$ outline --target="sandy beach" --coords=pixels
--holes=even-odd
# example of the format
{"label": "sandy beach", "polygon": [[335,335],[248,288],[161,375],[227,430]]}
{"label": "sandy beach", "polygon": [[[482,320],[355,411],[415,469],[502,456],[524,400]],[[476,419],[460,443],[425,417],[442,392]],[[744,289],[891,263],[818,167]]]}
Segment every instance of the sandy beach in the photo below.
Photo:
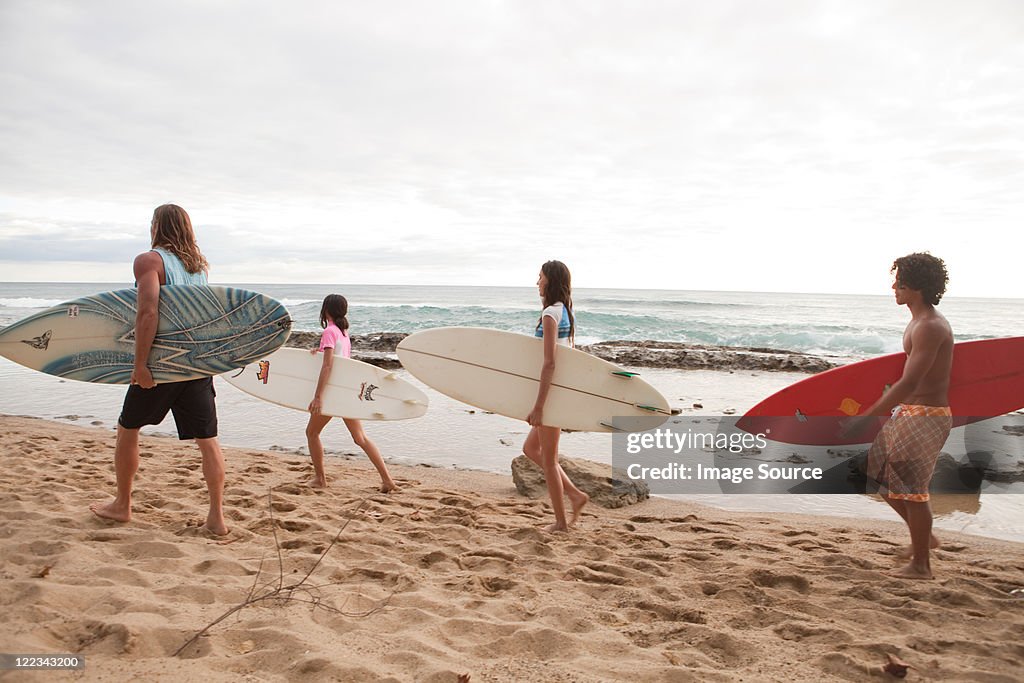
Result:
{"label": "sandy beach", "polygon": [[[0,653],[84,654],[84,671],[16,673],[17,680],[334,680],[455,681],[464,673],[473,681],[734,680],[860,680],[879,676],[888,654],[910,663],[909,680],[1015,681],[1024,655],[1024,601],[1010,594],[1024,585],[1024,544],[946,533],[934,562],[936,581],[910,582],[887,577],[906,533],[897,523],[725,512],[656,498],[619,511],[588,506],[581,528],[552,536],[540,530],[551,520],[548,504],[517,496],[510,476],[427,467],[391,467],[404,490],[395,496],[375,493],[376,476],[363,458],[331,460],[332,487],[315,492],[302,485],[311,469],[306,457],[227,448],[227,509],[232,530],[226,539],[209,538],[200,528],[207,500],[194,445],[144,435],[132,522],[111,524],[89,514],[88,504],[111,495],[113,436],[109,429],[84,428],[27,418],[1,417],[0,436],[6,445],[0,500],[0,570],[3,580]],[[254,601],[216,624],[175,657],[192,636],[249,599]]]}

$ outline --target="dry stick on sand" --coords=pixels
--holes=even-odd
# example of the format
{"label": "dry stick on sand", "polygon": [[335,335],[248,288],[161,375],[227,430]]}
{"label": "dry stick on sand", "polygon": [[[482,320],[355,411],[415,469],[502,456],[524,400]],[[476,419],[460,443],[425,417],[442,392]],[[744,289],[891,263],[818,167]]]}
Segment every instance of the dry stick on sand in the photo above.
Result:
{"label": "dry stick on sand", "polygon": [[361,511],[371,499],[363,498],[346,520],[325,550],[319,556],[314,564],[298,582],[284,586],[283,556],[277,533],[273,510],[272,491],[268,491],[268,504],[272,531],[278,556],[279,574],[277,578],[257,588],[263,568],[265,556],[261,557],[253,584],[245,600],[227,611],[204,627],[178,649],[172,656],[176,657],[208,632],[212,628],[232,615],[251,605],[270,600],[305,603],[346,617],[367,617],[377,612],[388,604],[390,596],[366,612],[350,613],[324,603],[316,593],[322,586],[314,585],[306,585],[306,582],[338,541],[356,513]]}

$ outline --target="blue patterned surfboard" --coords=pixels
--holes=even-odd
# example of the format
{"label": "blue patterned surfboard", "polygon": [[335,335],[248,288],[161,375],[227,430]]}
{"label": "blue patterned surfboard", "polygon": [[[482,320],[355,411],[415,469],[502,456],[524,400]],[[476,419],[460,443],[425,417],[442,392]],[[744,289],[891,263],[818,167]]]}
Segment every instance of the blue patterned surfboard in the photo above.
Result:
{"label": "blue patterned surfboard", "polygon": [[[181,381],[214,375],[245,366],[281,347],[290,333],[291,321],[286,308],[274,299],[247,290],[218,286],[183,286],[173,285],[160,288],[158,329],[147,364],[157,383]],[[129,384],[133,364],[137,289],[126,289],[92,295],[64,303],[19,321],[0,331],[0,355],[27,367],[66,379],[105,384]]]}

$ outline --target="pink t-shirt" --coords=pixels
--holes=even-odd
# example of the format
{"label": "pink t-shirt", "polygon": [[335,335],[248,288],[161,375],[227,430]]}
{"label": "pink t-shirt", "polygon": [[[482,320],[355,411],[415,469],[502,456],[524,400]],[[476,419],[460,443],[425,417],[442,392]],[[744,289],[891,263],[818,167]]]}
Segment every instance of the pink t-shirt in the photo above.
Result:
{"label": "pink t-shirt", "polygon": [[340,355],[346,358],[351,358],[351,342],[348,336],[332,322],[324,329],[321,338],[319,348],[321,352],[327,349],[333,349],[335,355]]}

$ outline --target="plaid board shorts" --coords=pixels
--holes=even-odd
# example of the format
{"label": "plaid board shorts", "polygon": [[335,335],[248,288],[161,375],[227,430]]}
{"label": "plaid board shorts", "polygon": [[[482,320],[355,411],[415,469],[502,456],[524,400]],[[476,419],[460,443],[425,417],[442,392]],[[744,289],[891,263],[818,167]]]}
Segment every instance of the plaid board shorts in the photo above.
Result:
{"label": "plaid board shorts", "polygon": [[868,453],[867,475],[888,491],[889,498],[920,502],[929,501],[929,486],[939,454],[949,434],[952,424],[952,415],[949,407],[900,404],[874,441]]}

